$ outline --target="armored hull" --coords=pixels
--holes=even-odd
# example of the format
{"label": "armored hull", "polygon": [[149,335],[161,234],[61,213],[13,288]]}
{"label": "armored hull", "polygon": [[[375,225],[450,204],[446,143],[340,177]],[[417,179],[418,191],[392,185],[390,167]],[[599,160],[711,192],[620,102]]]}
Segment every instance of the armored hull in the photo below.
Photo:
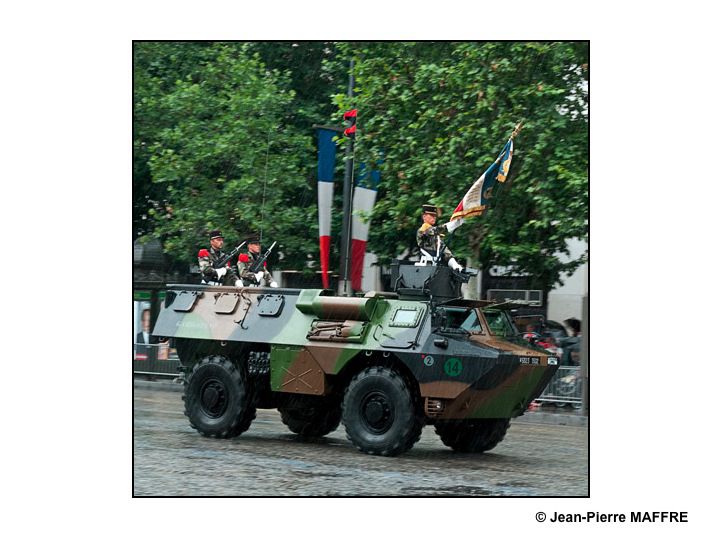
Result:
{"label": "armored hull", "polygon": [[191,286],[169,286],[164,305],[154,329],[154,335],[173,339],[186,374],[186,413],[194,427],[204,435],[224,437],[237,435],[251,423],[255,408],[279,408],[289,429],[305,435],[322,435],[334,429],[342,418],[351,441],[361,450],[372,454],[395,455],[411,448],[426,423],[434,424],[444,442],[458,451],[483,451],[493,447],[504,435],[509,419],[522,414],[547,384],[557,368],[557,359],[517,338],[510,317],[497,304],[454,298],[460,287],[432,286],[433,280],[449,278],[434,268],[407,267],[396,274],[396,293],[369,292],[363,297],[340,297],[327,290],[276,289]]}

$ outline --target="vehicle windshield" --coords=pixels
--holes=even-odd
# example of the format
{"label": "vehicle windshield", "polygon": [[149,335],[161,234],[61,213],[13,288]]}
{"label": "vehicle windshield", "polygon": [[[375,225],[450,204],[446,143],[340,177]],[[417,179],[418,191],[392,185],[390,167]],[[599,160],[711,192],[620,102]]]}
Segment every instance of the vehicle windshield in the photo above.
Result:
{"label": "vehicle windshield", "polygon": [[515,336],[518,332],[511,320],[504,311],[498,310],[484,310],[483,313],[492,333],[499,336],[506,337]]}
{"label": "vehicle windshield", "polygon": [[447,331],[465,333],[477,333],[482,332],[481,324],[478,315],[474,309],[453,308],[445,308],[446,320],[442,330]]}

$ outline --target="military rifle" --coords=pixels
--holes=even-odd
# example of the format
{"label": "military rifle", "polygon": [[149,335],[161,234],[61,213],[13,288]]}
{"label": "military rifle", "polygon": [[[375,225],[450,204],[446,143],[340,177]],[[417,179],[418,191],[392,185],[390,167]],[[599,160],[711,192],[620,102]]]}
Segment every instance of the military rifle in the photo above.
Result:
{"label": "military rifle", "polygon": [[272,249],[273,249],[277,242],[273,242],[273,243],[265,253],[259,258],[253,262],[248,271],[254,274],[260,271],[263,265],[271,253]]}
{"label": "military rifle", "polygon": [[246,243],[244,240],[242,243],[233,249],[230,253],[226,255],[222,258],[217,260],[213,265],[213,268],[218,269],[225,267],[230,260],[237,255],[240,250]]}

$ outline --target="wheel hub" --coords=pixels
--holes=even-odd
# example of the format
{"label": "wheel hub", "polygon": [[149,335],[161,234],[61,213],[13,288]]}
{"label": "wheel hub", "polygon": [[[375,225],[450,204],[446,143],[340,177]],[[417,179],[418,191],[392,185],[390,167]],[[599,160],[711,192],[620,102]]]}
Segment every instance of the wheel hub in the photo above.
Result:
{"label": "wheel hub", "polygon": [[201,393],[201,406],[204,413],[211,417],[216,418],[222,416],[227,407],[227,394],[224,386],[219,380],[208,380],[203,386]]}
{"label": "wheel hub", "polygon": [[361,416],[366,428],[370,431],[376,434],[381,434],[387,431],[392,425],[394,417],[394,410],[391,403],[383,393],[375,392],[366,396],[363,401],[361,407]]}
{"label": "wheel hub", "polygon": [[377,401],[373,401],[367,404],[366,411],[366,416],[369,422],[374,423],[378,423],[383,417],[384,409],[382,404]]}

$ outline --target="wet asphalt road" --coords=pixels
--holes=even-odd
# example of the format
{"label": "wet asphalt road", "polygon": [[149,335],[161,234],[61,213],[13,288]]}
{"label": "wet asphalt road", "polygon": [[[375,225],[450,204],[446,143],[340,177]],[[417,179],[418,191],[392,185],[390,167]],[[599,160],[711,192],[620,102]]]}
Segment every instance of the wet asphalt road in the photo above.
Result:
{"label": "wet asphalt road", "polygon": [[258,410],[256,419],[248,431],[235,439],[219,440],[202,437],[192,429],[183,413],[183,403],[179,392],[135,387],[134,392],[134,453],[133,489],[135,496],[588,496],[587,427],[550,425],[513,421],[505,439],[490,452],[483,454],[456,454],[442,444],[432,427],[426,427],[419,442],[409,452],[394,458],[369,456],[357,451],[345,437],[344,426],[321,439],[304,439],[290,432],[282,423],[277,410]]}

